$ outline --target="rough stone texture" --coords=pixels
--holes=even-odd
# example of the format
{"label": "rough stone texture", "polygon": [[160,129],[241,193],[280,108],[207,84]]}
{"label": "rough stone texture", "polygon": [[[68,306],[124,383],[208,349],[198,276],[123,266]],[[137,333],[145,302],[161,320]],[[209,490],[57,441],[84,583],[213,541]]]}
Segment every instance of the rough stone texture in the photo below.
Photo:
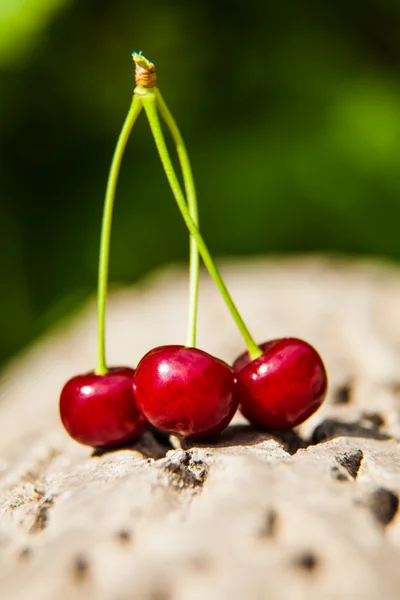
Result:
{"label": "rough stone texture", "polygon": [[[400,488],[400,271],[394,267],[364,262],[317,258],[311,259],[236,262],[222,266],[234,298],[259,341],[286,335],[302,336],[321,350],[330,376],[330,395],[321,410],[295,433],[273,434],[253,430],[239,416],[217,443],[191,445],[147,433],[135,447],[99,454],[68,439],[58,420],[58,394],[64,382],[74,374],[92,369],[95,353],[95,307],[93,301],[17,359],[3,373],[0,390],[0,599],[188,600],[339,599],[399,599],[400,519],[397,513]],[[109,364],[135,364],[149,348],[165,343],[182,343],[185,338],[187,287],[185,270],[171,268],[152,276],[136,287],[111,294],[108,317]],[[201,285],[199,346],[229,361],[243,350],[243,344],[213,284],[204,273]]]}

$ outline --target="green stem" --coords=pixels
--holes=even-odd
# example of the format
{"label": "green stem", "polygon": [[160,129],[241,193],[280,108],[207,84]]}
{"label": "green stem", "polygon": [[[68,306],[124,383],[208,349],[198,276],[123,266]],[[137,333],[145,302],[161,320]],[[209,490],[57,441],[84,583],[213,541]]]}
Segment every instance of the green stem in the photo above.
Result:
{"label": "green stem", "polygon": [[132,128],[142,108],[142,103],[139,97],[134,95],[130,108],[125,120],[117,142],[112,161],[107,184],[103,214],[100,245],[100,251],[98,273],[98,341],[96,374],[101,375],[106,374],[107,370],[105,352],[105,318],[109,262],[111,227],[113,210],[117,181],[121,163],[125,148]]}
{"label": "green stem", "polygon": [[235,305],[196,225],[191,217],[171,160],[169,154],[161,127],[156,106],[156,96],[153,90],[148,90],[141,98],[159,154],[165,172],[176,201],[183,218],[190,233],[195,239],[200,253],[205,265],[216,284],[228,307],[244,339],[251,358],[254,359],[263,354],[252,337]]}
{"label": "green stem", "polygon": [[[186,200],[190,215],[197,228],[199,228],[199,221],[197,200],[195,186],[190,162],[184,141],[176,122],[166,104],[159,90],[155,88],[156,101],[157,107],[169,130],[175,143],[184,181]],[[198,306],[199,271],[200,265],[199,254],[196,239],[191,234],[190,239],[190,256],[189,279],[189,307],[186,345],[189,347],[196,347],[197,312]]]}

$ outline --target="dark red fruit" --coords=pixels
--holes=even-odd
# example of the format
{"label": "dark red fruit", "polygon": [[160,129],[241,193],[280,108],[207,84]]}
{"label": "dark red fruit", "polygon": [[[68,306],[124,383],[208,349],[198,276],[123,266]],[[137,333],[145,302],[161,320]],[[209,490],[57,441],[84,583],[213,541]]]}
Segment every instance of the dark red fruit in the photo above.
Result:
{"label": "dark red fruit", "polygon": [[139,408],[149,422],[158,429],[194,439],[206,437],[219,433],[228,425],[237,409],[237,401],[234,394],[235,384],[233,370],[228,364],[198,349],[176,345],[169,345],[153,349],[142,358],[137,367],[134,378],[134,394]]}
{"label": "dark red fruit", "polygon": [[324,400],[327,389],[327,374],[321,358],[317,351],[309,344],[299,339],[293,338],[283,338],[264,343],[260,345],[263,354],[252,362],[247,352],[240,356],[233,365],[237,380],[237,393],[241,412],[252,424],[268,429],[287,429],[295,427],[304,421],[316,411]]}
{"label": "dark red fruit", "polygon": [[126,367],[110,368],[106,375],[97,375],[92,372],[74,377],[68,381],[61,392],[60,401],[60,416],[65,428],[71,437],[80,443],[100,448],[117,446],[131,441],[139,437],[145,427],[146,421],[140,413],[135,402],[132,389],[134,370]]}

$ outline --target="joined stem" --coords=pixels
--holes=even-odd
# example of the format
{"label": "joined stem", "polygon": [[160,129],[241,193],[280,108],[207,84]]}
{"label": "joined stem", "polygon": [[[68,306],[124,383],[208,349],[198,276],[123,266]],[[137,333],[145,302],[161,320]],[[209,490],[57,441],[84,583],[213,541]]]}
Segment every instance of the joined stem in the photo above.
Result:
{"label": "joined stem", "polygon": [[111,227],[113,210],[117,181],[121,163],[125,148],[132,128],[142,108],[142,103],[139,97],[134,95],[131,105],[125,120],[117,142],[112,161],[108,178],[105,199],[102,222],[99,259],[98,276],[98,333],[97,364],[95,372],[98,375],[103,375],[107,373],[105,346],[105,323],[106,303],[108,280]]}
{"label": "joined stem", "polygon": [[171,188],[181,214],[190,233],[196,241],[198,249],[201,255],[205,265],[211,276],[214,280],[230,311],[242,335],[247,346],[250,357],[254,359],[263,354],[252,337],[235,305],[199,231],[189,212],[188,208],[171,160],[161,127],[156,106],[157,96],[154,90],[147,90],[140,97],[143,104],[162,164]]}
{"label": "joined stem", "polygon": [[[189,213],[195,225],[199,228],[199,219],[196,193],[193,175],[189,158],[185,144],[177,124],[159,90],[155,88],[156,101],[156,105],[170,132],[175,144],[182,172],[185,190],[186,199]],[[186,346],[191,347],[196,347],[196,336],[198,304],[199,274],[200,262],[199,257],[199,253],[196,240],[194,236],[190,235],[189,285],[189,304]]]}

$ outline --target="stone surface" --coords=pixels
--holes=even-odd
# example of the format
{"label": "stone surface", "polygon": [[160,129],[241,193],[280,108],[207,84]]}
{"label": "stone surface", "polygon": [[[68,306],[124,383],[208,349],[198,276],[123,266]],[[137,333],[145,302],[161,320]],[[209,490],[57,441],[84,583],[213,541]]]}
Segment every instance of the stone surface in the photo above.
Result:
{"label": "stone surface", "polygon": [[[334,259],[311,258],[228,262],[222,266],[226,281],[249,326],[260,342],[278,336],[301,336],[316,346],[323,356],[330,376],[330,393],[322,409],[295,432],[271,434],[251,429],[240,416],[216,443],[191,444],[146,433],[135,447],[99,454],[68,439],[58,420],[58,394],[68,377],[93,368],[96,338],[94,301],[42,339],[3,371],[0,389],[0,598],[54,600],[170,600],[355,599],[398,599],[400,592],[400,519],[397,512],[400,481],[400,270],[389,265]],[[172,267],[154,275],[132,289],[114,292],[109,299],[108,324],[109,364],[135,364],[151,346],[184,342],[187,292],[186,271]],[[244,349],[240,336],[207,274],[201,280],[199,346],[230,362]]]}

